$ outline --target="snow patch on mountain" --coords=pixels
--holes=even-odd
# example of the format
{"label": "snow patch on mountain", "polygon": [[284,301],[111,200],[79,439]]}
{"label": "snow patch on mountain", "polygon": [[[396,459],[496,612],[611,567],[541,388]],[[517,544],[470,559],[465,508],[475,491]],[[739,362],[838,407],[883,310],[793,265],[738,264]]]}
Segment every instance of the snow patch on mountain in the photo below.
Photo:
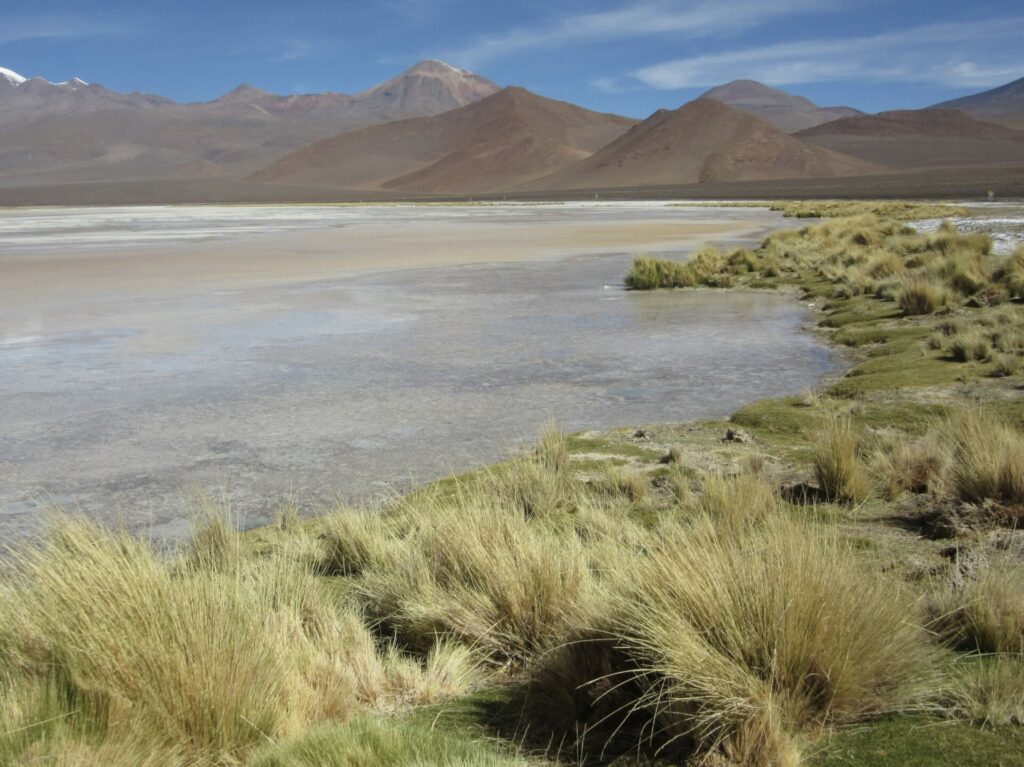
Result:
{"label": "snow patch on mountain", "polygon": [[[12,70],[0,67],[0,84],[5,84],[10,86],[17,87],[31,80],[23,76]],[[74,77],[69,80],[55,83],[40,77],[35,77],[30,79],[32,80],[47,84],[55,87],[74,90],[82,87],[86,87],[90,84],[78,77]]]}
{"label": "snow patch on mountain", "polygon": [[0,67],[0,82],[4,82],[10,85],[16,86],[25,82],[28,79],[15,72],[6,68]]}

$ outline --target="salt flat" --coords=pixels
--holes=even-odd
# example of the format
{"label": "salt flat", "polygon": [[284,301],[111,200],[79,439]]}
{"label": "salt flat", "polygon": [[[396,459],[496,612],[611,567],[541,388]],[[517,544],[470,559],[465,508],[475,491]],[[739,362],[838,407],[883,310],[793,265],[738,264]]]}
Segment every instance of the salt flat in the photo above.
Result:
{"label": "salt flat", "polygon": [[750,243],[786,222],[766,210],[674,208],[661,203],[458,206],[317,206],[39,209],[0,212],[0,397],[5,436],[0,452],[0,529],[11,535],[31,528],[50,504],[163,535],[180,533],[190,497],[200,490],[225,495],[251,524],[265,521],[289,497],[312,503],[377,494],[497,459],[552,417],[574,430],[724,415],[752,398],[801,391],[839,364],[832,353],[800,330],[805,311],[788,296],[700,292],[639,294],[622,291],[621,279],[634,253],[658,252],[682,257],[701,242]]}

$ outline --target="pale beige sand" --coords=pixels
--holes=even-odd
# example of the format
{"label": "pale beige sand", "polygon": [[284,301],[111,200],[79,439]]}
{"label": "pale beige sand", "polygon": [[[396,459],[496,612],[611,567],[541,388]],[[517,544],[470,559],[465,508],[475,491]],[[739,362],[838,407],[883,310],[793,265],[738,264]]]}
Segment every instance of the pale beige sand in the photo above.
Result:
{"label": "pale beige sand", "polygon": [[432,221],[411,225],[380,226],[372,223],[327,230],[305,230],[168,246],[0,253],[0,302],[8,323],[16,324],[18,318],[46,317],[46,332],[61,332],[104,323],[96,305],[125,295],[165,297],[222,290],[240,290],[324,281],[356,272],[375,272],[484,263],[524,262],[589,254],[680,250],[695,242],[753,236],[772,225],[777,216],[752,212],[742,220],[710,219],[700,223],[674,223],[668,212],[665,219],[643,220],[613,219],[604,222],[518,221],[511,225],[457,221]]}

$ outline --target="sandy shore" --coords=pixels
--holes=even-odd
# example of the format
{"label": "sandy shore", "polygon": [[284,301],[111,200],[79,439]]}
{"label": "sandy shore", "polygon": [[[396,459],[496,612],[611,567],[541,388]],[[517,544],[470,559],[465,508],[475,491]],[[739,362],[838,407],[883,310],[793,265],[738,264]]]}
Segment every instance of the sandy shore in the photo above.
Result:
{"label": "sandy shore", "polygon": [[[91,304],[105,296],[116,298],[125,294],[159,296],[189,292],[245,289],[320,281],[357,273],[489,263],[524,262],[587,254],[679,250],[696,241],[748,238],[769,227],[776,217],[749,214],[742,220],[711,220],[698,224],[674,222],[670,217],[639,221],[612,218],[602,222],[516,222],[511,227],[462,220],[386,226],[371,224],[336,229],[295,231],[270,235],[251,235],[197,243],[185,242],[164,246],[123,247],[0,253],[3,278],[0,294],[8,332],[18,316],[48,314],[51,322],[72,309],[82,299]],[[67,330],[74,326],[63,325],[50,329]]]}

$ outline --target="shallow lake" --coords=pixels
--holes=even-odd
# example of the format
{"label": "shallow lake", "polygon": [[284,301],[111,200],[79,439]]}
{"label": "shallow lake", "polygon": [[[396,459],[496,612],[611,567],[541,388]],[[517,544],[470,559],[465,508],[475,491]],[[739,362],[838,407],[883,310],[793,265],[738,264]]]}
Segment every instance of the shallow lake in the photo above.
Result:
{"label": "shallow lake", "polygon": [[[114,287],[106,293],[64,285],[58,302],[41,276],[37,296],[13,295],[0,312],[0,405],[4,434],[0,450],[0,536],[31,530],[50,504],[162,536],[182,533],[189,500],[200,490],[226,497],[250,525],[267,521],[288,498],[307,505],[366,498],[499,459],[554,418],[569,431],[724,416],[752,399],[800,392],[840,366],[838,356],[801,328],[809,316],[793,296],[705,291],[633,293],[620,288],[633,251],[610,252],[586,244],[538,259],[384,271],[361,268],[314,279],[241,281],[233,288],[179,285],[162,293]],[[762,211],[700,211],[647,204],[615,207],[534,206],[474,212],[422,209],[431,226],[457,227],[485,219],[498,239],[514,241],[520,231],[504,221],[584,224],[594,216],[636,224],[728,222],[717,239],[725,243],[751,242],[783,221]],[[67,222],[54,211],[7,212],[7,243],[0,233],[0,269],[20,267],[55,236],[65,260],[115,239],[119,247],[137,247],[130,234],[148,235],[144,213],[121,209],[67,213]],[[208,232],[216,211],[180,208],[162,238],[229,237],[253,250],[261,248],[259,214],[239,210],[223,232]],[[337,236],[366,220],[388,215],[374,209],[349,209]],[[683,257],[700,237],[650,248]],[[402,225],[416,234],[416,212],[402,211]],[[315,209],[305,208],[297,228],[309,227]],[[279,234],[291,230],[277,218],[266,224]]]}

